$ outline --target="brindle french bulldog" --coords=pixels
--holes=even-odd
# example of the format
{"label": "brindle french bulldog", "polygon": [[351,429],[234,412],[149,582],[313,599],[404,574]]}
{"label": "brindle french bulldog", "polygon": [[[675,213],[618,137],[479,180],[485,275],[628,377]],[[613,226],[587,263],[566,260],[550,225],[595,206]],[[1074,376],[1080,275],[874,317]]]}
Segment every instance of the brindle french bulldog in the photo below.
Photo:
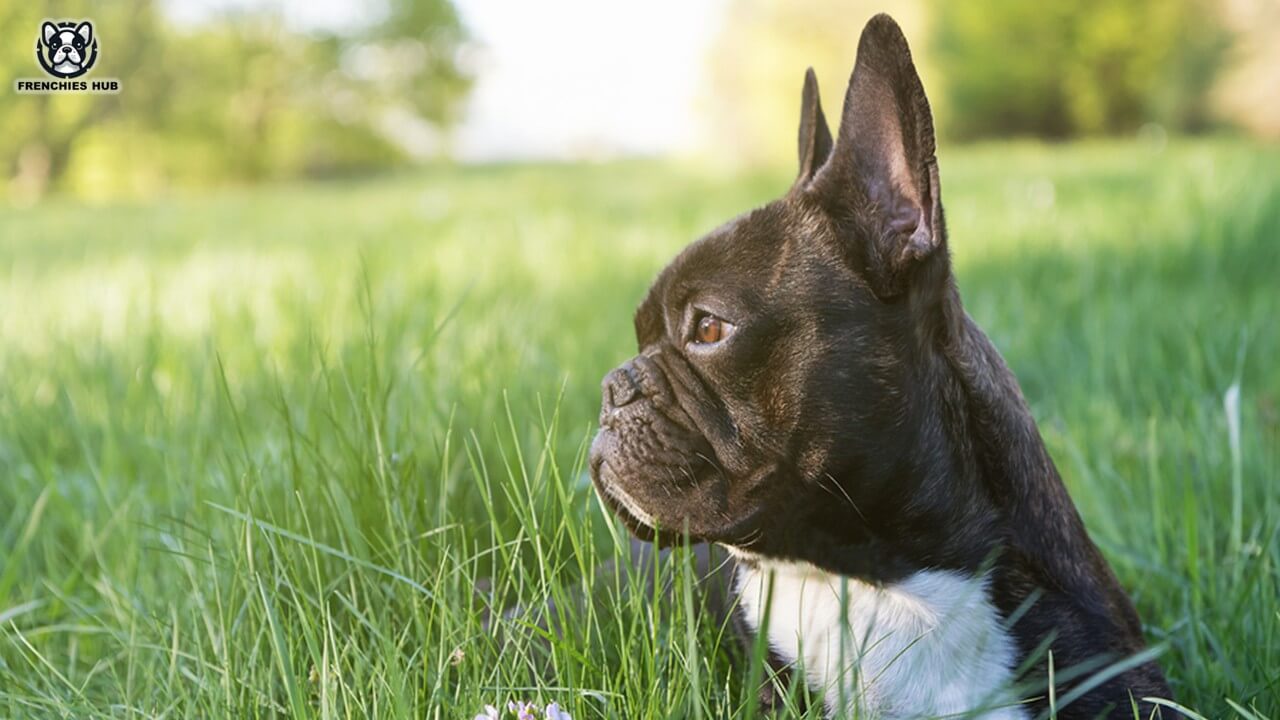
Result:
{"label": "brindle french bulldog", "polygon": [[[1148,717],[1159,709],[1141,698],[1170,696],[1162,671],[1148,657],[1123,663],[1145,648],[1138,613],[1087,533],[1044,445],[1017,383],[993,345],[965,313],[951,272],[930,108],[903,36],[893,19],[879,14],[863,31],[834,142],[824,119],[812,70],[805,77],[799,137],[799,176],[784,197],[730,221],[688,247],[660,274],[634,316],[639,354],[604,378],[600,427],[589,456],[593,480],[604,501],[641,540],[688,538],[723,545],[737,560],[735,614],[749,635],[765,631],[773,667],[798,669],[829,715],[898,718],[957,716],[1032,719],[1048,708],[1046,651],[1051,651],[1061,700],[1078,687],[1088,690],[1059,712],[1059,718]],[[1016,685],[1019,666],[1040,686]]]}

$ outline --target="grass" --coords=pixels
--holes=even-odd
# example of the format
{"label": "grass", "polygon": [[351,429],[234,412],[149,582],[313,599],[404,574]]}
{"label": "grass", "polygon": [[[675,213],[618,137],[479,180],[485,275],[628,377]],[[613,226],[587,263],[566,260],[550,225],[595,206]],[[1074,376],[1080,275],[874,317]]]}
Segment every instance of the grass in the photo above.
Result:
{"label": "grass", "polygon": [[[721,179],[670,164],[448,169],[373,182],[277,187],[127,206],[87,207],[62,199],[0,216],[0,717],[472,717],[484,703],[515,697],[560,702],[577,718],[750,717],[755,703],[728,636],[697,613],[684,552],[662,563],[676,601],[652,604],[653,587],[618,588],[592,570],[606,559],[626,561],[625,536],[604,514],[582,475],[603,373],[634,350],[630,314],[654,272],[689,239],[787,187],[787,172]],[[1180,704],[1207,717],[1280,718],[1280,293],[1280,149],[1227,141],[1175,141],[1163,149],[1124,143],[983,146],[949,150],[940,160],[955,259],[966,304],[1013,366],[1086,522],[1137,603]],[[559,635],[542,632],[528,611],[483,626],[486,597],[503,606],[560,599]]]}

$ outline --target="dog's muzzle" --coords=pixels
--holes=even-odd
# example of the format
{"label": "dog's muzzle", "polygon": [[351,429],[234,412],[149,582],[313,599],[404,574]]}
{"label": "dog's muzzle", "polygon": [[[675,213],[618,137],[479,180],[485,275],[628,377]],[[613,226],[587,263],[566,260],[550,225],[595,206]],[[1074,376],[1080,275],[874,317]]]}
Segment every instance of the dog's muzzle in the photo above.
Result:
{"label": "dog's muzzle", "polygon": [[663,358],[656,353],[640,355],[609,372],[601,383],[600,430],[592,444],[590,455],[591,475],[598,491],[608,507],[623,519],[633,532],[644,539],[651,539],[651,530],[656,524],[673,530],[694,520],[688,494],[705,479],[711,468],[714,452],[680,404],[662,366]]}
{"label": "dog's muzzle", "polygon": [[634,373],[634,360],[628,362],[609,372],[602,382],[602,406],[600,418],[601,427],[610,427],[619,410],[631,404],[641,396],[642,391]]}
{"label": "dog's muzzle", "polygon": [[62,47],[57,50],[54,55],[54,62],[59,64],[64,63],[70,63],[79,66],[82,60],[80,53],[74,48]]}

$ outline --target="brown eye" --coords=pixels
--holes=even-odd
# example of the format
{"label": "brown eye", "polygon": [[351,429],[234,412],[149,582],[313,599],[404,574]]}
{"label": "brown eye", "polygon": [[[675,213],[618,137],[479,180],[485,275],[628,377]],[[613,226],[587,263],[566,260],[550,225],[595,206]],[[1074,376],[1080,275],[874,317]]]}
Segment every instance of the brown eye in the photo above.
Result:
{"label": "brown eye", "polygon": [[712,344],[718,342],[724,338],[725,334],[725,325],[723,321],[712,315],[705,315],[698,322],[695,333],[695,342],[702,344]]}

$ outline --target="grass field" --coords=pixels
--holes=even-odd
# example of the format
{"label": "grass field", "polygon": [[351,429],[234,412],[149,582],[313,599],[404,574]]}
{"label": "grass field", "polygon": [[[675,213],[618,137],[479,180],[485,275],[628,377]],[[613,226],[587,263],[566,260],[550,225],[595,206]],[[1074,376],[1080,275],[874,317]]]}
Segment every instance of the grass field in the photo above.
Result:
{"label": "grass field", "polygon": [[[654,606],[645,587],[615,592],[592,568],[625,553],[626,537],[603,513],[582,473],[603,372],[634,352],[630,313],[653,274],[682,245],[726,218],[786,190],[788,172],[724,179],[668,164],[447,169],[379,181],[241,190],[143,205],[88,207],[57,200],[29,209],[0,209],[0,717],[472,717],[484,704],[514,698],[559,702],[577,718],[748,717],[755,708],[729,636],[694,613],[687,556],[665,562],[676,600]],[[1180,703],[1208,718],[1280,718],[1280,149],[1226,141],[1175,141],[1163,149],[1134,144],[996,145],[948,150],[940,159],[953,251],[966,304],[1017,372],[1049,446],[1093,535],[1134,597]],[[536,605],[549,597],[563,600],[562,635],[541,635],[521,613],[498,623],[504,645],[482,626],[484,603]],[[584,592],[597,602],[566,602]]]}

